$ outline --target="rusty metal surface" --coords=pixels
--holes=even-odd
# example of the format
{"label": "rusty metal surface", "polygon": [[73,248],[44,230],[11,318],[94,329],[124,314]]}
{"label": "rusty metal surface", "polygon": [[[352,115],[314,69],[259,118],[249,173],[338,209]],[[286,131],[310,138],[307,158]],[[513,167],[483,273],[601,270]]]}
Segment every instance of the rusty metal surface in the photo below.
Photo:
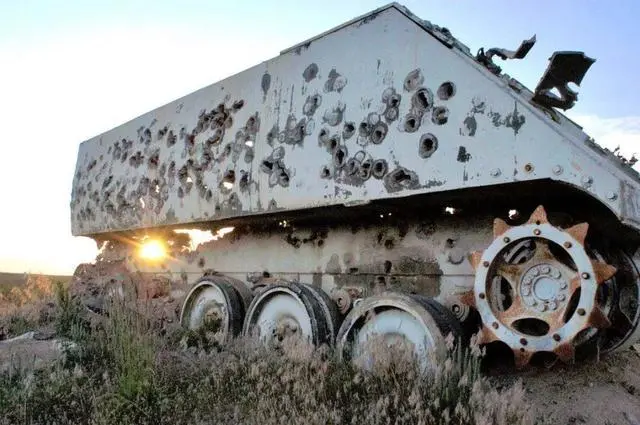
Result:
{"label": "rusty metal surface", "polygon": [[[473,299],[465,297],[465,301],[477,309],[481,317],[483,328],[480,341],[485,344],[497,341],[505,342],[514,352],[516,366],[521,367],[526,365],[536,352],[554,352],[560,360],[568,362],[574,360],[576,342],[581,334],[592,328],[601,329],[609,328],[612,324],[604,311],[598,296],[598,287],[616,275],[617,268],[604,262],[590,258],[584,247],[589,225],[583,222],[566,229],[557,228],[549,223],[545,209],[540,205],[525,224],[511,227],[498,218],[494,225],[494,241],[481,253],[477,253],[471,257],[476,271]],[[524,241],[534,246],[529,255],[513,255],[517,244],[522,246]]]}
{"label": "rusty metal surface", "polygon": [[80,145],[71,199],[71,218],[73,235],[88,235],[177,224],[184,224],[338,204],[357,204],[373,200],[542,179],[560,180],[600,200],[624,222],[639,228],[638,179],[626,172],[613,155],[586,141],[588,136],[558,112],[541,110],[529,103],[532,93],[508,76],[495,76],[478,62],[446,30],[420,20],[395,3],[286,52],[277,57],[150,112]]}

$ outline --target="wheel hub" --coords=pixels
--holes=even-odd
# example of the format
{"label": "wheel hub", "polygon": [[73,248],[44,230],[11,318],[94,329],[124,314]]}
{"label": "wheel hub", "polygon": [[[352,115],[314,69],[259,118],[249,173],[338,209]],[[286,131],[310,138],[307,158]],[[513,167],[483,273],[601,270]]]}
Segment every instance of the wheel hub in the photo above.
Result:
{"label": "wheel hub", "polygon": [[548,310],[554,311],[560,308],[565,308],[568,295],[568,287],[569,283],[564,277],[560,269],[552,264],[543,264],[535,264],[525,272],[520,281],[519,286],[519,292],[524,304],[534,308],[541,312]]}
{"label": "wheel hub", "polygon": [[[582,223],[567,229],[560,229],[549,224],[544,208],[540,206],[534,212],[527,223],[512,228],[499,218],[494,221],[494,240],[485,251],[472,253],[470,260],[476,271],[474,290],[463,296],[463,302],[478,309],[483,325],[479,340],[481,345],[500,340],[513,350],[517,367],[525,366],[536,352],[553,352],[563,361],[571,361],[576,353],[574,343],[585,329],[609,327],[610,323],[597,298],[599,286],[615,274],[616,268],[589,257],[584,247],[588,224]],[[512,255],[515,246],[535,246],[531,255]]]}
{"label": "wheel hub", "polygon": [[280,318],[272,329],[271,342],[272,348],[279,349],[283,347],[283,345],[287,339],[295,337],[301,337],[300,332],[301,326],[295,318],[288,316]]}

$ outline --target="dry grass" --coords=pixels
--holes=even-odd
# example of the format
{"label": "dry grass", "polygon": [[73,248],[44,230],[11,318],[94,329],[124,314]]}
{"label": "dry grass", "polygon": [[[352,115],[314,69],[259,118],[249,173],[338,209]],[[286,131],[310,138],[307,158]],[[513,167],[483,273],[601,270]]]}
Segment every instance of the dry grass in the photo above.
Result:
{"label": "dry grass", "polygon": [[33,330],[52,322],[54,313],[55,289],[56,285],[67,285],[69,278],[61,277],[58,281],[49,276],[39,275],[24,275],[4,273],[0,273],[0,288],[4,288],[0,293],[0,339],[15,337],[25,332]]}
{"label": "dry grass", "polygon": [[340,362],[327,346],[315,349],[304,344],[288,344],[283,354],[269,351],[252,341],[238,340],[221,350],[214,344],[203,344],[200,337],[184,331],[161,337],[152,332],[151,323],[117,303],[110,305],[108,320],[92,325],[82,317],[81,312],[60,286],[56,327],[77,343],[55,365],[35,371],[23,369],[19,365],[0,376],[0,423],[57,424],[256,424],[446,424],[517,425],[530,423],[522,389],[519,385],[503,391],[494,390],[478,371],[481,354],[477,348],[467,350],[451,347],[448,358],[431,373],[423,373],[417,363],[400,355],[388,357],[368,371],[349,363]]}

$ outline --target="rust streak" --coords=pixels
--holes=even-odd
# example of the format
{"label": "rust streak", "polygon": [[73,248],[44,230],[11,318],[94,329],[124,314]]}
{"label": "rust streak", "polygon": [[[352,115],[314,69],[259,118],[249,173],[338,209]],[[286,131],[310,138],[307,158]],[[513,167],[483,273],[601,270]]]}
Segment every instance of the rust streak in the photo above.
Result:
{"label": "rust streak", "polygon": [[566,233],[570,234],[573,238],[581,244],[584,245],[588,230],[590,224],[586,223],[581,223],[573,226],[567,229],[566,228]]}
{"label": "rust streak", "polygon": [[608,280],[614,276],[617,271],[616,267],[610,265],[606,263],[599,261],[592,261],[592,265],[596,276],[596,283],[600,284]]}
{"label": "rust streak", "polygon": [[528,224],[541,224],[548,223],[548,220],[546,212],[543,206],[539,205],[534,211],[531,215],[527,223]]}
{"label": "rust streak", "polygon": [[575,349],[572,343],[570,341],[559,345],[553,351],[558,357],[562,362],[568,363],[574,360],[575,356]]}
{"label": "rust streak", "polygon": [[511,226],[510,226],[503,220],[499,218],[494,219],[493,232],[494,239],[496,239],[511,229]]}

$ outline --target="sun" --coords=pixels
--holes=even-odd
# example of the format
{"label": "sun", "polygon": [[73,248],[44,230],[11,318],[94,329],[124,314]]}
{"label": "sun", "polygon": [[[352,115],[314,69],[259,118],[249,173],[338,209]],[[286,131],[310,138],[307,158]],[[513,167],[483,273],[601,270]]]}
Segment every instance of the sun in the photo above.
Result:
{"label": "sun", "polygon": [[164,245],[160,241],[156,240],[149,240],[141,244],[139,255],[143,258],[149,260],[157,260],[166,257],[166,250]]}

